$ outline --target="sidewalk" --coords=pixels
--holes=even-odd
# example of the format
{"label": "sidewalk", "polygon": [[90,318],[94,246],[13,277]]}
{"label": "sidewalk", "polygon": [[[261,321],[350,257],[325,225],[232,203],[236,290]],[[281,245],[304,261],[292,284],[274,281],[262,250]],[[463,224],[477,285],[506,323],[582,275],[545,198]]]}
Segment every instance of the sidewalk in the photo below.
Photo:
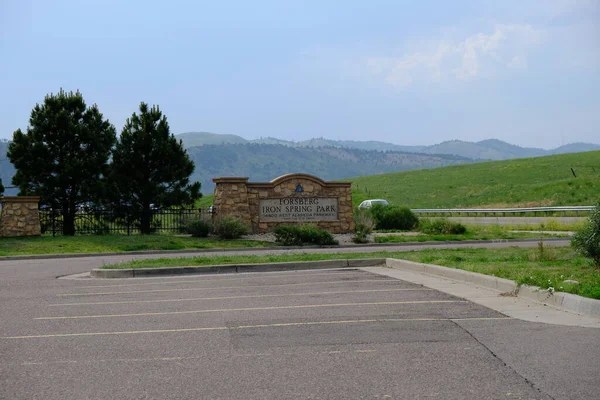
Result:
{"label": "sidewalk", "polygon": [[[407,281],[418,284],[471,301],[497,311],[514,318],[527,321],[560,325],[600,328],[600,317],[578,314],[559,309],[550,305],[540,303],[530,299],[480,285],[443,277],[387,266],[389,267],[369,267],[361,268],[367,271]],[[595,305],[596,312],[600,311],[600,300],[596,300],[581,298],[590,301]]]}

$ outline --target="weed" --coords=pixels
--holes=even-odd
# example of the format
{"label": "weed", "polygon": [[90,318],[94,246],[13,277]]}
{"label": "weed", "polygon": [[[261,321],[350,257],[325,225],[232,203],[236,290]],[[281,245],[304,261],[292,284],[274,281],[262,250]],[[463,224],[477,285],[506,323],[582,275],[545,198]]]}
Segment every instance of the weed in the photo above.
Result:
{"label": "weed", "polygon": [[375,226],[375,222],[373,218],[368,211],[360,210],[354,215],[355,229],[355,234],[353,238],[353,243],[368,243],[368,235],[371,234]]}
{"label": "weed", "polygon": [[236,218],[221,218],[217,223],[215,227],[215,231],[218,236],[223,239],[235,239],[239,238],[244,235],[249,233],[249,227],[243,223],[240,219]]}
{"label": "weed", "polygon": [[463,234],[467,232],[467,228],[463,224],[456,222],[451,221],[446,218],[438,218],[430,220],[422,220],[419,227],[419,230],[424,233],[433,235],[440,234],[455,234],[459,235]]}

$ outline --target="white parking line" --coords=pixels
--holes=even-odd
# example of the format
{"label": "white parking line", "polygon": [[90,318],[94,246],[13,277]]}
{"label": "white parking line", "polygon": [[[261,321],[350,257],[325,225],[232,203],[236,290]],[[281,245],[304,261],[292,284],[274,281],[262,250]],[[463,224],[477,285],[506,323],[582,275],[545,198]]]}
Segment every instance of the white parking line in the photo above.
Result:
{"label": "white parking line", "polygon": [[324,292],[285,293],[281,294],[254,295],[236,296],[207,297],[195,298],[187,298],[148,300],[141,300],[102,302],[74,303],[64,303],[50,304],[47,306],[71,306],[94,305],[128,304],[160,303],[171,302],[205,301],[214,300],[231,300],[238,299],[261,298],[283,297],[298,296],[305,296],[328,295],[343,294],[391,292],[408,291],[433,291],[433,289],[425,288],[396,288],[394,289],[383,289],[361,290],[336,291]]}
{"label": "white parking line", "polygon": [[405,301],[383,302],[350,303],[328,304],[297,305],[287,306],[277,306],[261,307],[239,308],[196,310],[162,312],[140,313],[117,314],[82,315],[78,316],[61,316],[41,317],[33,318],[36,320],[53,320],[76,319],[109,318],[148,316],[169,315],[196,314],[205,313],[229,312],[250,311],[279,310],[282,309],[304,309],[313,308],[346,307],[373,306],[382,305],[417,304],[433,304],[456,303],[468,303],[468,301],[462,300],[424,300],[422,301]]}
{"label": "white parking line", "polygon": [[209,290],[214,290],[246,288],[264,288],[288,286],[303,286],[318,285],[337,284],[342,283],[346,284],[368,282],[377,282],[391,284],[398,284],[403,282],[397,280],[385,279],[363,279],[361,280],[324,281],[281,284],[247,285],[231,286],[202,287],[192,288],[161,289],[130,291],[100,292],[78,293],[65,293],[57,294],[57,296],[65,297],[70,296],[83,296],[104,295],[127,294],[147,293],[170,292],[188,291]]}
{"label": "white parking line", "polygon": [[272,328],[323,325],[334,325],[391,322],[433,322],[456,321],[469,321],[508,320],[513,320],[509,317],[476,317],[472,318],[462,318],[458,319],[448,318],[417,318],[395,319],[374,319],[330,321],[292,322],[288,323],[268,324],[239,326],[229,327],[226,326],[212,327],[152,330],[130,331],[106,332],[65,333],[59,334],[32,335],[24,336],[14,336],[2,337],[2,339],[38,339],[49,338],[99,336],[108,335],[127,335],[157,333],[176,333],[191,332],[214,331],[223,331],[249,329]]}

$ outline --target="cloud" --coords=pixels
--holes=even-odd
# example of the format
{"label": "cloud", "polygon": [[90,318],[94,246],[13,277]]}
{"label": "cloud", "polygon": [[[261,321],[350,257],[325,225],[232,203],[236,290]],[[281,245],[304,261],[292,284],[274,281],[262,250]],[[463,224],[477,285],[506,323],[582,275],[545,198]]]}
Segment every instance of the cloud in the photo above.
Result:
{"label": "cloud", "polygon": [[542,31],[536,29],[529,25],[496,25],[492,33],[479,33],[466,37],[463,41],[439,40],[425,50],[408,54],[401,57],[367,57],[364,63],[371,74],[380,77],[388,84],[399,87],[406,86],[419,81],[430,82],[451,79],[465,81],[492,74],[500,69],[519,68],[527,68],[527,54],[530,49],[541,42],[543,36]]}

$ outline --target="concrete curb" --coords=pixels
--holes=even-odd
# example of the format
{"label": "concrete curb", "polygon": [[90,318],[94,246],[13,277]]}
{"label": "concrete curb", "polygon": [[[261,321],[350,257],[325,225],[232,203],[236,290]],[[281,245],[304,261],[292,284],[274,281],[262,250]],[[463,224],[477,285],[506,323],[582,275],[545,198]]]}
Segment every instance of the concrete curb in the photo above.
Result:
{"label": "concrete curb", "polygon": [[600,317],[600,300],[591,299],[568,293],[558,292],[550,292],[536,287],[524,286],[526,285],[520,287],[517,293],[518,297],[526,298],[542,304],[549,305],[564,310],[580,314],[590,315]]}
{"label": "concrete curb", "polygon": [[335,248],[343,249],[348,248],[365,248],[388,247],[406,247],[429,246],[431,247],[453,245],[488,244],[513,243],[536,243],[540,241],[549,242],[563,242],[570,243],[570,239],[566,238],[541,238],[539,239],[507,239],[485,240],[445,241],[412,242],[390,243],[378,243],[324,246],[282,246],[260,247],[234,248],[212,248],[180,250],[157,250],[135,251],[87,253],[52,254],[12,256],[0,256],[0,261],[23,260],[50,259],[58,259],[81,258],[109,256],[134,255],[166,255],[189,254],[200,254],[210,252],[225,252],[285,250],[304,249]]}
{"label": "concrete curb", "polygon": [[315,269],[348,268],[355,268],[386,265],[386,258],[374,258],[372,259],[330,260],[295,262],[285,262],[254,264],[243,264],[213,265],[193,267],[140,268],[132,269],[102,269],[98,268],[94,269],[90,272],[91,276],[97,278],[122,278],[145,277],[188,274],[207,274],[230,273],[259,272],[285,271]]}
{"label": "concrete curb", "polygon": [[386,267],[402,269],[441,277],[482,286],[503,292],[515,292],[519,286],[513,281],[482,274],[435,265],[419,263],[406,260],[394,259],[388,258],[386,261]]}
{"label": "concrete curb", "polygon": [[516,282],[509,280],[467,271],[445,267],[403,260],[387,258],[385,263],[387,267],[411,271],[473,284],[479,286],[499,291],[503,293],[513,293],[515,296],[527,299],[547,306],[551,306],[562,310],[578,314],[582,314],[600,317],[600,300],[591,299],[568,293],[558,292],[551,292],[535,287],[523,285],[519,286]]}

